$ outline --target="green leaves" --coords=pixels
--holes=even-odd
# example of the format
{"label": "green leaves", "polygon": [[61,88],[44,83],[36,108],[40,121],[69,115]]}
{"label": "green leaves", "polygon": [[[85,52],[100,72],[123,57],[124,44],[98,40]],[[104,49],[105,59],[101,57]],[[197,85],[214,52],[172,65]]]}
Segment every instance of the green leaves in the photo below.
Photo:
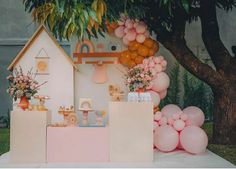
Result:
{"label": "green leaves", "polygon": [[189,4],[188,0],[181,0],[181,3],[184,9],[188,14],[189,12],[189,7],[190,9]]}

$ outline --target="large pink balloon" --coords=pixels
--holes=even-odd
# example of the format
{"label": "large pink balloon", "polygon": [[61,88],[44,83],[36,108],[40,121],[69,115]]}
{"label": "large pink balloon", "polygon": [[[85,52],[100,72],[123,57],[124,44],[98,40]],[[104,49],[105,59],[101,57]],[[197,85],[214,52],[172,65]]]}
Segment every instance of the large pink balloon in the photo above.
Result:
{"label": "large pink balloon", "polygon": [[121,38],[125,35],[124,28],[126,27],[122,26],[119,26],[119,27],[115,29],[114,33],[116,37]]}
{"label": "large pink balloon", "polygon": [[148,91],[150,93],[152,101],[154,105],[154,107],[158,106],[160,103],[160,97],[158,93],[154,91],[150,91],[152,90]]}
{"label": "large pink balloon", "polygon": [[165,72],[161,72],[157,74],[155,79],[152,80],[153,84],[154,84],[152,88],[152,90],[159,92],[160,92],[167,89],[169,87],[170,81],[169,77]]}
{"label": "large pink balloon", "polygon": [[201,127],[193,126],[187,126],[189,127],[185,127],[180,134],[180,142],[182,146],[185,150],[186,151],[193,154],[198,154],[202,153],[206,151],[206,148],[208,143],[208,139],[206,134],[203,129],[199,128]]}
{"label": "large pink balloon", "polygon": [[161,151],[167,152],[172,151],[176,148],[179,142],[179,135],[177,131],[172,128],[172,127],[168,125],[164,125],[164,126],[159,127],[155,129],[154,136],[154,145]]}
{"label": "large pink balloon", "polygon": [[161,99],[164,99],[165,98],[167,94],[167,90],[163,90],[165,91],[161,91],[159,94]]}
{"label": "large pink balloon", "polygon": [[181,110],[177,105],[171,104],[169,104],[165,106],[161,109],[162,114],[168,118],[168,119],[171,118],[172,118],[173,114],[177,114],[175,113],[181,114]]}
{"label": "large pink balloon", "polygon": [[199,108],[195,106],[190,106],[186,108],[182,111],[188,116],[188,119],[190,123],[190,125],[198,126],[201,127],[204,122],[205,118],[203,111]]}

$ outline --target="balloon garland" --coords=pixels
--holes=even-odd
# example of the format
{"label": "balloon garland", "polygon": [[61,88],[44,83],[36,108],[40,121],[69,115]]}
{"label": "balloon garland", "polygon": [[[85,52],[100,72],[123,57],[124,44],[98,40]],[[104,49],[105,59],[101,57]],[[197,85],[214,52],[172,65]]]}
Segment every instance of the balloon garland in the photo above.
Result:
{"label": "balloon garland", "polygon": [[159,49],[159,43],[156,41],[150,38],[150,34],[147,28],[147,25],[142,21],[137,20],[132,20],[128,17],[129,16],[121,15],[120,19],[115,24],[114,22],[106,25],[109,33],[110,33],[114,31],[114,35],[118,38],[122,39],[122,40],[124,44],[128,49],[122,52],[120,57],[119,59],[120,63],[129,68],[133,68],[135,66],[139,64],[141,64],[144,59],[155,55],[155,54]]}

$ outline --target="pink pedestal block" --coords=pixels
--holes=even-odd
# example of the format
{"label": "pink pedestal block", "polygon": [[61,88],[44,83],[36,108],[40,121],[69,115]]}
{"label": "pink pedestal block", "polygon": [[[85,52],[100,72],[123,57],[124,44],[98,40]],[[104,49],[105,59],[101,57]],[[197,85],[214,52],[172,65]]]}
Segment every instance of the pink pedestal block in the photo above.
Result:
{"label": "pink pedestal block", "polygon": [[66,163],[89,162],[109,162],[109,138],[108,134],[109,130],[107,127],[100,127],[94,128],[84,127],[78,128],[80,127],[47,127],[47,163]]}

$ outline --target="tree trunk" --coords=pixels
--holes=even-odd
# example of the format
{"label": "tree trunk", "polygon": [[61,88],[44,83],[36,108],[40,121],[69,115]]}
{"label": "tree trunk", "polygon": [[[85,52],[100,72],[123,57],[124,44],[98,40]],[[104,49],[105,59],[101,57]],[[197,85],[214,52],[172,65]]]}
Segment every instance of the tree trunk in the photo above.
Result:
{"label": "tree trunk", "polygon": [[236,144],[236,85],[234,80],[228,80],[226,79],[225,83],[222,88],[219,88],[213,89],[214,97],[214,101],[213,120],[213,143],[220,144]]}

